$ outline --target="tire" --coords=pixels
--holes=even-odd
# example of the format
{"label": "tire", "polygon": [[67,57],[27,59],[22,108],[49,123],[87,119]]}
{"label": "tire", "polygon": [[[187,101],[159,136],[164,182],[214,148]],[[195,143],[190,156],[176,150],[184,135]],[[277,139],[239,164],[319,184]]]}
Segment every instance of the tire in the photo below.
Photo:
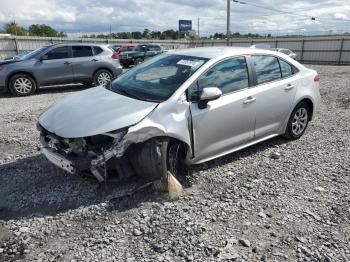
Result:
{"label": "tire", "polygon": [[154,181],[153,188],[158,191],[167,191],[167,171],[169,171],[177,178],[183,174],[186,168],[182,161],[183,153],[183,149],[182,144],[166,139],[153,138],[141,144],[136,144],[133,150],[131,161],[137,176],[148,182]]}
{"label": "tire", "polygon": [[98,86],[102,85],[105,86],[110,82],[112,81],[113,77],[112,73],[108,70],[104,69],[100,69],[95,73],[93,77],[95,85]]}
{"label": "tire", "polygon": [[144,60],[141,58],[137,58],[134,63],[135,66],[139,64],[143,63]]}
{"label": "tire", "polygon": [[125,64],[122,64],[123,68],[129,68],[131,66],[127,63],[123,63]]}
{"label": "tire", "polygon": [[17,74],[11,77],[8,88],[11,93],[15,96],[28,96],[32,94],[36,91],[37,87],[36,83],[32,77],[26,74]]}
{"label": "tire", "polygon": [[299,139],[304,133],[306,131],[308,124],[310,120],[311,112],[311,110],[308,104],[304,102],[300,102],[294,109],[291,114],[287,125],[286,130],[283,136],[288,139],[293,140]]}

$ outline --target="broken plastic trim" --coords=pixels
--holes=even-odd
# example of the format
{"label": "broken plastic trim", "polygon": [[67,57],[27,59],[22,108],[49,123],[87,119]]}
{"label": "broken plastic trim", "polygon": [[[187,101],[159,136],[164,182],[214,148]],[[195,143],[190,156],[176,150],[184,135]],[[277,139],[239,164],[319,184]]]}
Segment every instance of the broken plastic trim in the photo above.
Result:
{"label": "broken plastic trim", "polygon": [[98,181],[98,182],[102,182],[107,178],[105,177],[106,171],[106,164],[111,158],[115,157],[119,157],[116,153],[116,149],[118,146],[118,144],[123,138],[127,132],[127,129],[117,130],[113,132],[108,132],[101,135],[106,135],[114,138],[114,140],[113,144],[109,149],[103,150],[102,149],[102,154],[98,155],[97,158],[92,160],[90,170],[94,176]]}

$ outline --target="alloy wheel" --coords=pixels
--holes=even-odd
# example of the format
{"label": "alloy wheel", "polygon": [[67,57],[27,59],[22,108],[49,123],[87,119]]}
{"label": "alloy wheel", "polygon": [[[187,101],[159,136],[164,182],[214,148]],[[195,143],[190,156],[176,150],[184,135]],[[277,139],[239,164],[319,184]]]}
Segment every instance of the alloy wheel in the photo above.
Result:
{"label": "alloy wheel", "polygon": [[308,119],[308,112],[306,108],[300,107],[295,113],[293,117],[292,124],[292,131],[295,136],[298,136],[303,133],[307,125]]}

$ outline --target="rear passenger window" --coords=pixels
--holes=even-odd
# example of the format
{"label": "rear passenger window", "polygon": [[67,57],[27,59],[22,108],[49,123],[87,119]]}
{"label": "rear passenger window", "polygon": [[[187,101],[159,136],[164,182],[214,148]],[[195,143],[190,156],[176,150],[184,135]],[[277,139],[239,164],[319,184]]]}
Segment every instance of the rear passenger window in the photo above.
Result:
{"label": "rear passenger window", "polygon": [[272,81],[279,79],[281,79],[281,72],[278,60],[276,57],[264,55],[258,56],[260,55],[253,55],[252,57],[255,67],[256,75],[257,79],[257,83],[260,84]]}
{"label": "rear passenger window", "polygon": [[248,77],[248,73],[246,61],[244,57],[238,57],[236,58],[228,59],[214,66],[202,76],[198,81],[199,86],[200,90],[206,87],[218,87],[222,92],[224,94],[240,90],[246,88],[249,84]]}
{"label": "rear passenger window", "polygon": [[93,47],[94,51],[94,54],[97,55],[103,52],[103,49],[101,47],[95,46]]}
{"label": "rear passenger window", "polygon": [[288,63],[280,59],[279,59],[282,75],[283,78],[288,77],[292,75],[293,75],[293,70],[292,66]]}
{"label": "rear passenger window", "polygon": [[66,46],[62,46],[64,47],[59,47],[54,49],[50,51],[46,54],[48,56],[47,60],[60,59],[62,59],[69,58],[69,54],[68,47]]}
{"label": "rear passenger window", "polygon": [[72,46],[73,53],[73,57],[86,57],[93,56],[93,54],[91,46]]}

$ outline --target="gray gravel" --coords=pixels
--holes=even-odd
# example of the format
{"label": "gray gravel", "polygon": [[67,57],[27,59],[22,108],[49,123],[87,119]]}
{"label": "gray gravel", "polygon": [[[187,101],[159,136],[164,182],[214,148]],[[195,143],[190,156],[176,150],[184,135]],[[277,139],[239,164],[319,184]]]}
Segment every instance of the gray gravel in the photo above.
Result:
{"label": "gray gravel", "polygon": [[46,108],[66,95],[83,89],[83,86],[73,86],[48,88],[31,97],[17,98],[1,95],[0,101],[0,261],[20,260],[25,261],[203,261],[350,261],[350,88],[348,83],[350,78],[350,67],[340,66],[313,66],[321,76],[321,93],[323,102],[319,114],[309,126],[305,135],[298,141],[288,142],[281,138],[276,138],[244,150],[192,168],[188,178],[193,185],[185,189],[186,197],[178,202],[170,202],[166,197],[147,188],[128,195],[137,185],[132,181],[123,185],[112,183],[105,188],[94,181],[69,175],[52,166],[36,150],[38,135],[35,126],[38,117]]}

